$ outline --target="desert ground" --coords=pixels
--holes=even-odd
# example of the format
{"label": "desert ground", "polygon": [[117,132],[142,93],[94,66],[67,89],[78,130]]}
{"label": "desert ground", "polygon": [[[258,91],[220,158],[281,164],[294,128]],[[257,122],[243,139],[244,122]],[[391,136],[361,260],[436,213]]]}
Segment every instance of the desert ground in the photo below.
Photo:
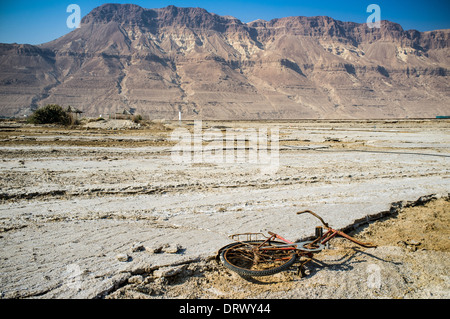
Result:
{"label": "desert ground", "polygon": [[[32,125],[20,122],[3,120],[0,125],[0,298],[11,298],[293,298],[428,298],[445,299],[450,297],[450,246],[449,242],[450,202],[450,122],[446,120],[399,120],[333,121],[329,120],[251,121],[203,121],[199,132],[193,122],[145,121],[138,124],[128,120],[106,120],[84,121],[78,126]],[[377,244],[378,248],[363,248],[338,238],[308,264],[302,277],[295,268],[272,276],[260,278],[242,278],[223,267],[216,259],[217,251],[231,242],[229,236],[236,233],[272,231],[294,241],[313,235],[318,220],[294,213],[307,209],[312,210],[324,218],[333,228],[344,229],[356,237]],[[270,136],[266,149],[259,147],[258,152],[270,151],[271,163],[249,160],[252,145],[241,138],[247,131]],[[177,131],[192,137],[201,135],[200,144],[194,145],[183,161],[172,155],[179,142],[174,136]],[[244,155],[240,160],[207,160],[206,153]],[[226,153],[204,151],[211,145],[221,148]]]}

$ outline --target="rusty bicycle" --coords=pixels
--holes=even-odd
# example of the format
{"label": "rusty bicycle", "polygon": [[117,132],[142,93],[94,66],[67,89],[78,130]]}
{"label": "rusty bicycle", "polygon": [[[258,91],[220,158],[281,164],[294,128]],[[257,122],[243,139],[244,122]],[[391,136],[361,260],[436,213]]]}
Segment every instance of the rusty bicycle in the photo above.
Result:
{"label": "rusty bicycle", "polygon": [[[305,210],[297,213],[298,214],[310,213],[321,221],[322,225],[315,228],[315,239],[296,242],[289,241],[281,236],[272,232],[268,232],[268,236],[261,233],[249,233],[237,234],[229,236],[236,241],[222,248],[218,252],[219,258],[223,265],[229,269],[244,277],[248,277],[269,276],[288,269],[298,260],[304,257],[304,261],[300,261],[299,272],[307,262],[312,261],[313,255],[320,252],[325,248],[325,244],[337,236],[345,238],[361,246],[368,248],[373,248],[377,246],[373,244],[361,242],[339,230],[333,229],[317,214],[309,210]],[[240,239],[245,236],[245,240]]]}

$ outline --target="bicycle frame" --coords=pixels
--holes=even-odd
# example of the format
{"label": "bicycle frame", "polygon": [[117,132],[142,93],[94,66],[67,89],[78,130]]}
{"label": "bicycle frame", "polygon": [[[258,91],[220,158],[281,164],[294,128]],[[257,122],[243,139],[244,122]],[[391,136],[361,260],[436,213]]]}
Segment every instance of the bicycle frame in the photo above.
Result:
{"label": "bicycle frame", "polygon": [[[361,242],[350,236],[341,231],[333,229],[319,216],[313,212],[309,210],[304,210],[306,211],[297,212],[298,216],[300,214],[307,213],[311,214],[317,218],[322,222],[323,226],[316,227],[316,239],[310,242],[294,242],[290,241],[275,233],[269,231],[269,238],[260,233],[249,233],[232,235],[232,237],[242,235],[252,236],[253,235],[262,235],[267,238],[262,243],[256,247],[257,249],[270,250],[295,250],[299,253],[307,253],[316,252],[320,249],[304,249],[298,248],[299,244],[303,244],[307,243],[308,246],[314,246],[318,244],[324,245],[332,239],[338,235],[343,237],[363,247],[370,248],[377,247],[374,244]],[[286,246],[265,246],[266,244],[276,239],[280,240],[286,243]],[[325,234],[323,234],[323,227],[327,230]]]}
{"label": "bicycle frame", "polygon": [[[306,211],[297,212],[297,215],[305,213],[307,213],[311,214],[317,218],[322,222],[323,226],[327,231],[324,235],[317,236],[317,240],[316,238],[311,244],[313,245],[317,243],[321,243],[323,245],[333,238],[337,235],[341,236],[363,247],[370,248],[378,247],[377,246],[371,243],[367,243],[361,242],[350,236],[341,231],[333,229],[326,223],[324,221],[322,218],[313,212],[309,210],[304,210]],[[322,230],[318,230],[323,228],[320,226],[316,228],[316,234],[318,233],[322,233]]]}

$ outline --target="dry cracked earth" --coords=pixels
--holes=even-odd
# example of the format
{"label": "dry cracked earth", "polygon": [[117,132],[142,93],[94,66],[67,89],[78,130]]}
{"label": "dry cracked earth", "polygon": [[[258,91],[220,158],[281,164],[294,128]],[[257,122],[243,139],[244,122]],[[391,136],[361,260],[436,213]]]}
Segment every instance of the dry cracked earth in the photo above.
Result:
{"label": "dry cracked earth", "polygon": [[[199,134],[193,122],[144,122],[138,125],[130,121],[85,122],[78,127],[38,126],[8,121],[0,121],[0,298],[370,298],[446,298],[450,297],[449,266],[449,195],[450,122],[437,120],[224,122],[203,121],[200,148],[213,144],[225,151],[234,150],[237,157],[252,148],[239,140],[245,132],[278,132],[278,148],[276,168],[243,158],[226,162],[201,160],[193,162],[181,162],[173,158],[174,148],[180,142],[172,137],[181,130],[186,135],[195,136]],[[294,213],[307,208],[319,214],[334,228],[347,230],[356,237],[378,244],[377,248],[362,248],[338,238],[308,265],[302,278],[294,269],[269,277],[245,279],[233,274],[215,260],[217,251],[230,242],[229,234],[273,231],[293,240],[313,235],[317,220]],[[360,221],[383,212],[383,218],[363,225]],[[220,142],[210,140],[212,128]],[[275,150],[275,142],[266,144],[271,151]]]}

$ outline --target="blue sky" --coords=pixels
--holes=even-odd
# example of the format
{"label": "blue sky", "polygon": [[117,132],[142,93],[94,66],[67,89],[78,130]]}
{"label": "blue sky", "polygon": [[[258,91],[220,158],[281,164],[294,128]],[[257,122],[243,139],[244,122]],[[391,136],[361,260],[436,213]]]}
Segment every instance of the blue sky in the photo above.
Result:
{"label": "blue sky", "polygon": [[254,0],[240,1],[232,0],[226,1],[154,0],[130,0],[126,1],[116,0],[105,1],[97,0],[0,0],[0,43],[20,43],[39,44],[53,40],[71,31],[66,25],[66,21],[70,13],[65,12],[69,4],[78,4],[81,9],[81,17],[85,16],[94,8],[105,3],[133,3],[146,8],[161,8],[172,4],[181,7],[200,7],[220,15],[231,15],[246,23],[260,18],[267,20],[289,16],[311,16],[326,15],[338,20],[364,23],[369,15],[366,11],[368,4],[378,4],[381,9],[381,19],[400,23],[405,30],[414,29],[421,31],[426,31],[450,28],[450,0],[431,0],[423,1],[410,0],[406,1],[356,0],[343,1],[335,0],[317,0],[313,1],[293,0]]}

